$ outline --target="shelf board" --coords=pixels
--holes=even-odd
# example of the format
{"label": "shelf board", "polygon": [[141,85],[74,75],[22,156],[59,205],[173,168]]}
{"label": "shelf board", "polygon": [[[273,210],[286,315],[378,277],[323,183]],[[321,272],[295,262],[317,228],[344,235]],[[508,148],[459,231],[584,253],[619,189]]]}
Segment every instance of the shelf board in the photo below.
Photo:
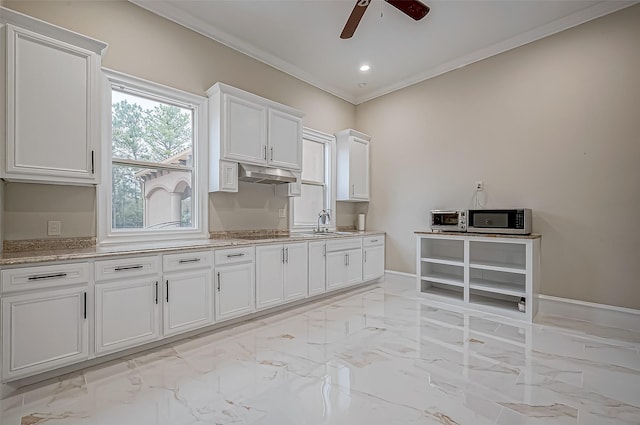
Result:
{"label": "shelf board", "polygon": [[525,316],[525,312],[520,312],[517,307],[517,302],[495,298],[488,296],[483,296],[476,294],[471,294],[469,305],[477,305],[494,308],[508,312],[512,314],[520,315]]}
{"label": "shelf board", "polygon": [[515,265],[512,263],[496,262],[484,261],[481,263],[471,261],[469,265],[470,268],[480,269],[485,270],[489,270],[521,274],[526,274],[526,269],[524,265]]}
{"label": "shelf board", "polygon": [[436,287],[432,286],[432,287],[422,290],[421,288],[421,294],[431,297],[439,299],[448,300],[455,299],[461,301],[463,300],[464,296],[462,291],[456,291],[440,287]]}
{"label": "shelf board", "polygon": [[524,284],[520,285],[512,283],[499,282],[495,281],[479,279],[471,279],[469,287],[470,289],[474,289],[492,293],[508,295],[520,297],[526,297],[526,292],[524,286]]}
{"label": "shelf board", "polygon": [[421,280],[444,284],[449,285],[460,287],[464,287],[464,280],[462,276],[458,276],[442,273],[430,273],[429,275],[423,276],[422,275]]}
{"label": "shelf board", "polygon": [[452,257],[424,257],[420,259],[424,262],[425,262],[448,265],[464,267],[464,262],[459,259],[460,258]]}

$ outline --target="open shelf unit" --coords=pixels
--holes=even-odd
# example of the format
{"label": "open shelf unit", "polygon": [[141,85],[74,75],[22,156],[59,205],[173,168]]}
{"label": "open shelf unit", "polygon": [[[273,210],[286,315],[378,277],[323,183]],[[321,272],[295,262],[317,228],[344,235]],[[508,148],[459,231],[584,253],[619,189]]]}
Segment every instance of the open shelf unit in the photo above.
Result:
{"label": "open shelf unit", "polygon": [[[462,233],[458,234],[446,234],[423,232],[417,232],[417,269],[418,293],[422,296],[531,322],[537,313],[537,299],[540,271],[540,235],[512,236]],[[518,304],[522,298],[525,302],[525,312],[519,311]]]}

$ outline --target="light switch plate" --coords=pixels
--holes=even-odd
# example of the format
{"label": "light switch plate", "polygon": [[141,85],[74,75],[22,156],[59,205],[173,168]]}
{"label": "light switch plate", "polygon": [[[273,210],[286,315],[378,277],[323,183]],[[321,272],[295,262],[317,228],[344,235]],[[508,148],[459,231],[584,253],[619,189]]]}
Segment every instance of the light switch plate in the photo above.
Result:
{"label": "light switch plate", "polygon": [[50,236],[60,236],[61,234],[61,221],[55,221],[49,220],[51,221],[47,221],[47,235]]}

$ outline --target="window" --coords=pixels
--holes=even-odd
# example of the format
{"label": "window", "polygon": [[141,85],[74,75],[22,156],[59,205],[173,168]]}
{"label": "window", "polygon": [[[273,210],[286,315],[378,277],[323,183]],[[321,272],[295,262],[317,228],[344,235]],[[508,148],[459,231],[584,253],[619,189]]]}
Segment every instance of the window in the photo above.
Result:
{"label": "window", "polygon": [[206,174],[206,140],[206,99],[195,95],[110,71],[106,71],[109,84],[106,97],[110,117],[105,118],[107,126],[105,149],[99,210],[100,220],[99,234],[101,242],[194,237],[206,237],[206,204],[207,196],[201,174]]}
{"label": "window", "polygon": [[331,222],[328,227],[335,229],[335,145],[335,140],[333,136],[306,128],[303,131],[302,169],[301,182],[301,196],[292,198],[290,206],[292,221],[290,228],[294,230],[308,230],[317,226],[319,212],[324,209],[331,211]]}

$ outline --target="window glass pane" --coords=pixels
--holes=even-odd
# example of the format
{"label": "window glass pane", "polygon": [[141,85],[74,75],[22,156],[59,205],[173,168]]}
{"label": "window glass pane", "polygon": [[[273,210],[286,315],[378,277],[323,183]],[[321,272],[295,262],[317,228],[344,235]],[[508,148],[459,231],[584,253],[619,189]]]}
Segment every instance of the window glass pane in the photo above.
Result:
{"label": "window glass pane", "polygon": [[192,215],[193,208],[192,183],[192,173],[188,171],[165,170],[123,166],[113,164],[112,171],[112,230],[137,229],[160,229],[193,228]]}
{"label": "window glass pane", "polygon": [[155,162],[173,162],[176,155],[192,149],[193,131],[193,110],[149,99],[144,97],[113,89],[112,94],[112,119],[113,157],[117,158]]}
{"label": "window glass pane", "polygon": [[303,154],[302,179],[305,180],[319,182],[324,182],[325,164],[324,143],[303,139]]}
{"label": "window glass pane", "polygon": [[325,192],[324,186],[301,184],[301,197],[294,198],[294,225],[317,225],[318,215],[321,210],[325,208],[324,206]]}

